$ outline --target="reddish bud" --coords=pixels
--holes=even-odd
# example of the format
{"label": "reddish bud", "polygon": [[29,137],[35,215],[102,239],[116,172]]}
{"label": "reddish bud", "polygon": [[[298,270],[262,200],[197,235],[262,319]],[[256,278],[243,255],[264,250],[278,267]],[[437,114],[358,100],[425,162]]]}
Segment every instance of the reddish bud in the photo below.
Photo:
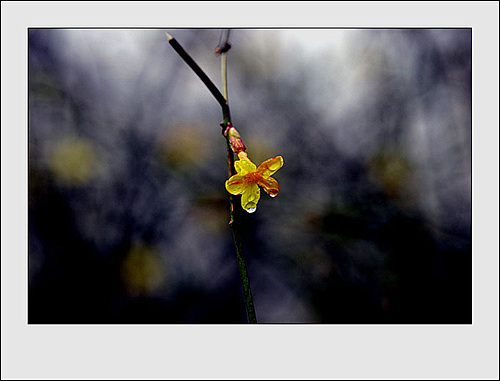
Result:
{"label": "reddish bud", "polygon": [[234,153],[238,154],[241,152],[246,150],[246,148],[238,132],[235,127],[233,127],[231,123],[228,123],[226,129],[223,134],[223,135],[227,137],[231,147]]}
{"label": "reddish bud", "polygon": [[218,46],[214,49],[214,53],[217,55],[224,53],[225,53],[231,49],[231,44],[227,42],[222,46]]}

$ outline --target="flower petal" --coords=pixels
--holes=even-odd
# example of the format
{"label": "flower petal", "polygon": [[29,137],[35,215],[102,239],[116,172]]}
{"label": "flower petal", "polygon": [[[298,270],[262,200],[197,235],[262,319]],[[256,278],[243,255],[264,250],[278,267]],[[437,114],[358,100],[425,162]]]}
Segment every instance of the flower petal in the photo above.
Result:
{"label": "flower petal", "polygon": [[237,173],[241,175],[244,175],[251,172],[255,172],[256,170],[256,165],[252,162],[249,160],[244,159],[246,160],[238,160],[234,163]]}
{"label": "flower petal", "polygon": [[265,176],[267,177],[262,176],[257,183],[272,197],[276,197],[278,194],[279,189],[279,185],[277,181],[274,178]]}
{"label": "flower petal", "polygon": [[232,177],[227,180],[225,184],[226,190],[230,193],[234,195],[240,194],[245,191],[245,187],[247,186],[245,179],[245,177],[241,175],[233,175]]}
{"label": "flower petal", "polygon": [[248,210],[256,210],[255,209],[260,198],[260,190],[257,184],[255,183],[249,183],[244,192],[241,198],[241,204],[243,208],[243,209]]}
{"label": "flower petal", "polygon": [[283,166],[284,162],[282,156],[277,156],[277,157],[269,159],[260,164],[258,168],[257,167],[257,172],[263,176],[270,176],[273,174]]}

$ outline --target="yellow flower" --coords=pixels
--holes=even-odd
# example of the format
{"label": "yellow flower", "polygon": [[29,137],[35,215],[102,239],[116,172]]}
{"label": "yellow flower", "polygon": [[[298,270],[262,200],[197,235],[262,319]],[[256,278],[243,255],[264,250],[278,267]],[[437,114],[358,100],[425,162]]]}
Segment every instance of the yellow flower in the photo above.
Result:
{"label": "yellow flower", "polygon": [[260,197],[260,190],[259,186],[263,188],[271,197],[276,197],[279,190],[278,182],[270,176],[282,167],[284,162],[281,156],[269,159],[265,161],[257,167],[247,156],[245,152],[240,152],[238,156],[240,160],[235,161],[234,165],[238,174],[231,177],[226,181],[225,185],[228,192],[234,195],[242,194],[241,205],[247,212],[251,213],[255,211]]}

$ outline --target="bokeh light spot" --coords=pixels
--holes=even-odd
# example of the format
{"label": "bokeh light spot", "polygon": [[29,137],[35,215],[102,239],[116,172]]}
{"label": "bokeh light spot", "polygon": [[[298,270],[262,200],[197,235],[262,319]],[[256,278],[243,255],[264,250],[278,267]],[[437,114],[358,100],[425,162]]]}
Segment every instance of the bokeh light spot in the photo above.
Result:
{"label": "bokeh light spot", "polygon": [[64,139],[53,146],[50,159],[50,169],[56,179],[65,184],[78,185],[84,184],[93,179],[97,172],[97,160],[94,148],[91,143],[83,139],[73,137]]}
{"label": "bokeh light spot", "polygon": [[150,246],[139,245],[132,248],[122,264],[121,273],[122,280],[127,291],[134,296],[140,296],[153,294],[160,289],[166,278],[166,274],[164,264],[156,251]]}

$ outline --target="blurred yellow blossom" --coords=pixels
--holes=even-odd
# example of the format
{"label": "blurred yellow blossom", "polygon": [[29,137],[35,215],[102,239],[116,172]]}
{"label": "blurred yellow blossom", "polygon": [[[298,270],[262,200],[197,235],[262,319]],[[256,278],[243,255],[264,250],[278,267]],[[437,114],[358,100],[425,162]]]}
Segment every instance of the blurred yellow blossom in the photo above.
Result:
{"label": "blurred yellow blossom", "polygon": [[66,184],[79,185],[85,184],[89,181],[97,174],[98,162],[94,148],[91,142],[77,137],[69,137],[60,141],[53,147],[50,162],[50,167],[52,172],[58,180]]}
{"label": "blurred yellow blossom", "polygon": [[159,255],[154,248],[141,244],[133,247],[130,251],[122,264],[121,271],[121,277],[128,292],[133,295],[149,295],[153,294],[161,288],[166,278],[165,265]]}
{"label": "blurred yellow blossom", "polygon": [[191,170],[200,163],[200,159],[204,158],[207,152],[206,147],[207,136],[201,125],[182,124],[171,128],[162,136],[159,142],[159,153],[163,163],[173,170],[186,171]]}

